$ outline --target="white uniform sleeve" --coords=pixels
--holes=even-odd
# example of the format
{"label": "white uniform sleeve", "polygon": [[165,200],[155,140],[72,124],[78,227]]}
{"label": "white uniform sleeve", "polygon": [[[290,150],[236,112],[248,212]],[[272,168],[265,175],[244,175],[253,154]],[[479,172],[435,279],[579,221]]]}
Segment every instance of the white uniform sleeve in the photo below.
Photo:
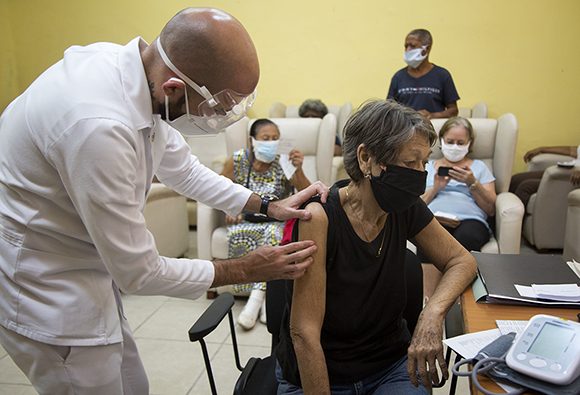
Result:
{"label": "white uniform sleeve", "polygon": [[153,235],[147,230],[144,217],[141,210],[145,196],[137,196],[136,187],[137,177],[141,174],[137,169],[144,165],[138,154],[139,135],[117,122],[101,119],[80,121],[49,148],[48,157],[58,171],[69,196],[85,226],[90,237],[87,241],[94,244],[107,270],[123,292],[141,294],[157,294],[194,299],[200,297],[210,287],[214,277],[214,268],[212,262],[201,260],[175,259],[158,256]]}
{"label": "white uniform sleeve", "polygon": [[191,154],[189,147],[182,136],[176,130],[169,130],[167,146],[159,168],[157,172],[157,176],[161,182],[183,195],[212,207],[223,211],[232,216],[237,216],[241,212],[253,192],[239,184],[234,183],[229,179],[217,174],[200,163],[198,159]]}

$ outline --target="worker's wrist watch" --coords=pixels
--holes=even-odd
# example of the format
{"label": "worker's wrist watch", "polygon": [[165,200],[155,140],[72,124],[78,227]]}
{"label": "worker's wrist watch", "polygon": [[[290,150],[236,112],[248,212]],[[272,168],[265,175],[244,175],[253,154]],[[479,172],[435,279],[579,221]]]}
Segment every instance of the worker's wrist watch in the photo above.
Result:
{"label": "worker's wrist watch", "polygon": [[268,211],[270,200],[268,197],[263,197],[261,198],[260,213],[265,215],[268,216]]}
{"label": "worker's wrist watch", "polygon": [[479,184],[478,180],[476,180],[469,186],[469,190],[475,190],[473,189],[477,188],[478,183]]}

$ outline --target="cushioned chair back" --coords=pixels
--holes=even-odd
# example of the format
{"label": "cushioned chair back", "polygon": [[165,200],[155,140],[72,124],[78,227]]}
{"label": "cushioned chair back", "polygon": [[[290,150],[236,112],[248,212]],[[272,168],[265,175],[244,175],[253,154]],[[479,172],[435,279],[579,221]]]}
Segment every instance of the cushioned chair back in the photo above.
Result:
{"label": "cushioned chair back", "polygon": [[224,161],[227,155],[226,142],[226,137],[224,133],[221,133],[209,136],[187,137],[186,140],[191,150],[192,154],[196,156],[203,165],[219,173],[221,173]]}
{"label": "cushioned chair back", "polygon": [[[337,120],[337,131],[336,133],[342,142],[344,135],[344,127],[353,110],[353,105],[349,102],[347,102],[342,105],[328,105],[327,107],[330,114],[334,114]],[[269,111],[269,118],[299,118],[299,106],[293,105],[287,106],[280,102],[274,102]]]}
{"label": "cushioned chair back", "polygon": [[487,108],[487,104],[484,102],[479,102],[471,108],[466,107],[462,107],[458,108],[458,115],[465,118],[487,118],[488,113]]}
{"label": "cushioned chair back", "polygon": [[[304,155],[303,171],[311,182],[319,180],[330,186],[334,140],[334,135],[336,128],[336,117],[332,114],[328,114],[323,119],[313,118],[272,118],[271,120],[278,125],[282,139],[291,140],[295,148],[301,151]],[[226,129],[226,141],[228,157],[235,151],[242,148],[247,148],[249,139],[249,129],[254,120],[245,118]]]}
{"label": "cushioned chair back", "polygon": [[[475,140],[470,157],[474,159],[482,160],[492,172],[496,178],[496,192],[499,193],[508,191],[511,178],[516,146],[518,128],[516,117],[512,114],[504,114],[499,119],[483,118],[475,118],[469,119],[473,127],[475,135]],[[437,134],[447,119],[432,119],[432,123]],[[442,158],[439,141],[433,148],[433,152],[430,157],[434,159]]]}

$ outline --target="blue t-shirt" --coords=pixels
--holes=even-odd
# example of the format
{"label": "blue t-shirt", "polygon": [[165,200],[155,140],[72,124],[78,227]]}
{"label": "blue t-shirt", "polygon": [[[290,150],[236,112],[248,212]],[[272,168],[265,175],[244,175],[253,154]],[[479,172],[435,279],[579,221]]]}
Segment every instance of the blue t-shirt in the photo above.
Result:
{"label": "blue t-shirt", "polygon": [[[477,220],[483,223],[489,228],[487,221],[487,215],[476,203],[471,193],[467,184],[451,179],[446,187],[439,192],[427,207],[434,213],[440,211],[456,215],[461,220],[472,219]],[[496,180],[495,178],[484,162],[480,160],[474,160],[470,167],[476,179],[482,184],[486,184]],[[434,184],[434,177],[437,172],[434,165],[434,160],[430,160],[426,167],[428,173],[426,187],[431,188]]]}
{"label": "blue t-shirt", "polygon": [[412,108],[418,111],[424,109],[430,112],[441,112],[449,105],[459,100],[459,96],[450,73],[444,68],[434,65],[434,67],[426,74],[418,78],[413,77],[407,72],[407,68],[400,69],[392,78],[388,93],[387,99],[392,99],[402,104]]}

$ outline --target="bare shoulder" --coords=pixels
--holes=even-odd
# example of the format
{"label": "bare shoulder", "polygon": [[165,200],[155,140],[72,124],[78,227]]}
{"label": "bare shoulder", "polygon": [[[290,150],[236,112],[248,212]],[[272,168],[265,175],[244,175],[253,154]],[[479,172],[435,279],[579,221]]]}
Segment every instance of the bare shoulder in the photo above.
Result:
{"label": "bare shoulder", "polygon": [[305,224],[309,223],[313,224],[328,225],[328,218],[324,209],[321,203],[317,202],[311,202],[304,208],[312,214],[312,218],[308,221],[300,221]]}

